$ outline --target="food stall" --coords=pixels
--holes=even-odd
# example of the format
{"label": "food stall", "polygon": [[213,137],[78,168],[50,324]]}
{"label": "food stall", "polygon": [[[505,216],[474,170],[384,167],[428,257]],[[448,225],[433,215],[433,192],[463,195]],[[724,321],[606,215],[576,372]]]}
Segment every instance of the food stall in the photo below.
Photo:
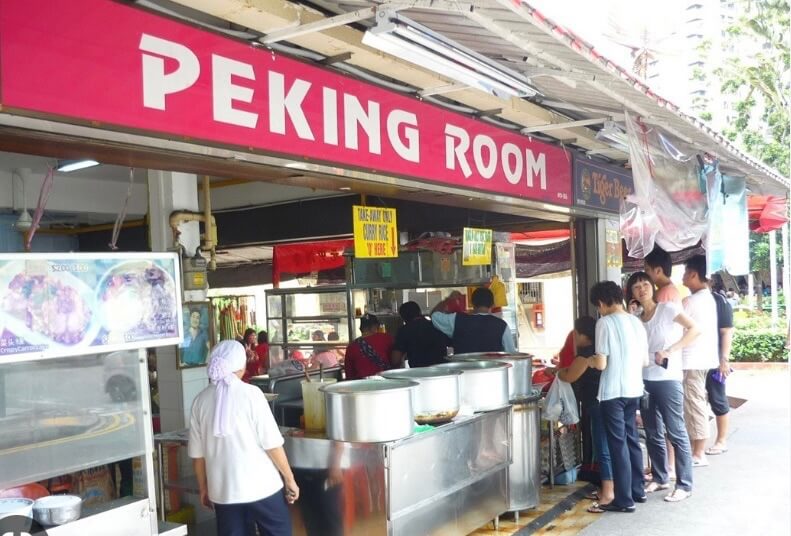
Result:
{"label": "food stall", "polygon": [[[175,254],[57,254],[0,254],[0,386],[0,427],[0,501],[19,500],[20,509],[0,521],[0,526],[20,519],[38,529],[43,525],[49,535],[105,535],[111,526],[115,535],[128,536],[186,534],[186,527],[156,522],[152,428],[145,348],[177,344],[182,338],[181,297],[178,258]],[[62,505],[58,513],[41,506],[51,496],[50,502]],[[64,499],[63,492],[77,497]]]}
{"label": "food stall", "polygon": [[[286,359],[296,350],[304,354],[316,348],[344,349],[358,334],[355,320],[365,313],[375,314],[386,331],[394,336],[402,323],[397,308],[406,301],[415,301],[426,314],[454,290],[468,296],[474,288],[490,285],[494,275],[504,284],[507,303],[498,312],[507,323],[514,339],[518,342],[517,300],[514,244],[507,242],[493,242],[491,264],[467,266],[462,262],[462,249],[459,240],[445,240],[440,248],[430,242],[402,248],[397,257],[385,259],[365,259],[346,254],[347,285],[343,285],[267,290],[267,330],[269,334],[271,363]],[[325,334],[338,333],[335,341],[314,341],[311,336],[317,329]]]}

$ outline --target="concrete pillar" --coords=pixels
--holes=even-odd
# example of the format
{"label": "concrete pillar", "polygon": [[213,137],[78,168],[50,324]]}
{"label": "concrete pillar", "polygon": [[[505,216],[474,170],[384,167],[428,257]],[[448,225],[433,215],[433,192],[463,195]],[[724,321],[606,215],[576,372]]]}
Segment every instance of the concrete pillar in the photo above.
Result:
{"label": "concrete pillar", "polygon": [[[195,174],[149,170],[148,179],[150,230],[150,243],[152,251],[167,251],[173,249],[173,238],[169,223],[169,217],[172,212],[178,210],[198,211],[198,178]],[[160,406],[161,427],[163,432],[177,430],[188,427],[189,413],[193,399],[208,383],[205,367],[178,369],[177,364],[177,347],[157,348],[157,364]],[[189,255],[193,255],[200,242],[199,235],[200,231],[198,222],[189,222],[180,226],[180,240]],[[184,291],[184,302],[206,300],[206,291]]]}

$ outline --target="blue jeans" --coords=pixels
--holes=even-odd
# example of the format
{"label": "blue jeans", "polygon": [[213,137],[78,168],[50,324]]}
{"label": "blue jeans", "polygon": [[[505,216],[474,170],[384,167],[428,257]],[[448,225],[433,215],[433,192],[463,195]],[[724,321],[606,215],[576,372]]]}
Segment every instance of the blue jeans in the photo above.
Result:
{"label": "blue jeans", "polygon": [[665,437],[666,433],[675,451],[676,487],[688,491],[692,491],[692,459],[690,443],[684,420],[683,409],[683,387],[680,381],[664,380],[666,381],[644,381],[645,387],[649,395],[648,411],[642,416],[647,438],[647,449],[652,465],[652,472],[655,483],[668,484],[668,466]]}
{"label": "blue jeans", "polygon": [[217,534],[221,536],[253,536],[257,527],[261,536],[291,536],[292,532],[290,515],[282,488],[274,494],[261,500],[249,503],[225,504],[214,504],[216,516]]}
{"label": "blue jeans", "polygon": [[588,407],[591,419],[591,425],[594,451],[593,458],[599,465],[600,476],[601,480],[612,480],[613,476],[611,460],[602,418],[601,407],[598,401]]}
{"label": "blue jeans", "polygon": [[636,422],[636,412],[639,405],[640,397],[635,398],[618,398],[602,401],[600,404],[612,465],[615,497],[611,504],[623,508],[633,507],[635,498],[643,497],[645,493],[644,488],[643,463],[642,452],[640,448]]}

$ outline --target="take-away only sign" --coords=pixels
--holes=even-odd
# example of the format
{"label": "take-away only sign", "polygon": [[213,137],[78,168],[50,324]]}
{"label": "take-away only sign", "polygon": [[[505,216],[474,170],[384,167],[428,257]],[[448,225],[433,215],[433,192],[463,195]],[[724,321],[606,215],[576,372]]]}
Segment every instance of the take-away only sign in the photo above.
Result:
{"label": "take-away only sign", "polygon": [[353,219],[355,258],[391,258],[398,257],[397,227],[396,218],[396,209],[391,208],[358,206],[354,205],[353,210]]}

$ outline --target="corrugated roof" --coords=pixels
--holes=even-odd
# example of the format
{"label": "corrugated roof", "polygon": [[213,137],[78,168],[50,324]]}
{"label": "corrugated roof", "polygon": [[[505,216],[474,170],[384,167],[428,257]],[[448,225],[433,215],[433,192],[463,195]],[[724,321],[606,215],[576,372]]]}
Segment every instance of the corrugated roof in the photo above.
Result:
{"label": "corrugated roof", "polygon": [[[699,119],[688,114],[650,88],[647,83],[597,52],[594,47],[570,31],[545,17],[527,2],[518,0],[477,0],[473,2],[460,2],[449,0],[417,0],[401,13],[442,35],[514,69],[523,71],[531,77],[531,83],[544,94],[543,104],[557,110],[565,110],[574,119],[594,118],[626,111],[640,115],[647,121],[701,150],[719,157],[723,171],[735,175],[744,175],[753,191],[787,196],[790,180],[746,153]],[[349,12],[379,3],[366,0],[317,1],[313,2],[337,13]]]}

